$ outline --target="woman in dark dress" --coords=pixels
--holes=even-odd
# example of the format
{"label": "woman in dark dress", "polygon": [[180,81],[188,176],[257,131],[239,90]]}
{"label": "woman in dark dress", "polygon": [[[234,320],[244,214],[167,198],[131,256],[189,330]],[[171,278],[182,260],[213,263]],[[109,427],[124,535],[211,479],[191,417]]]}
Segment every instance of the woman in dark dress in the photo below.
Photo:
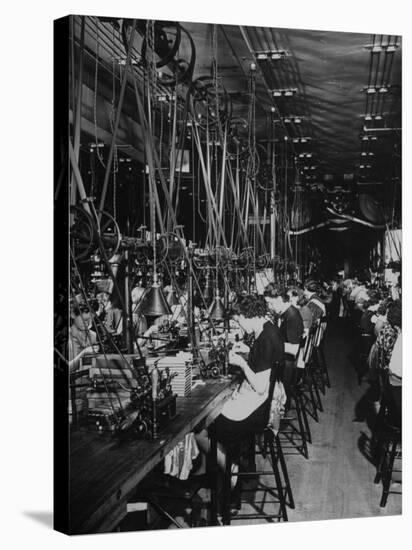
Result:
{"label": "woman in dark dress", "polygon": [[[225,404],[215,423],[216,437],[218,442],[217,461],[219,466],[224,470],[226,462],[226,450],[240,443],[248,435],[263,428],[268,420],[269,404],[268,400],[271,372],[277,364],[282,365],[284,356],[284,342],[279,330],[273,323],[266,318],[267,310],[266,302],[262,296],[244,296],[239,300],[234,308],[233,318],[247,334],[252,334],[255,338],[246,361],[240,354],[250,350],[244,343],[240,343],[229,352],[229,363],[238,367],[243,371],[244,379],[234,391],[231,397]],[[210,443],[207,431],[203,430],[196,437],[200,449],[205,453],[209,452]]]}

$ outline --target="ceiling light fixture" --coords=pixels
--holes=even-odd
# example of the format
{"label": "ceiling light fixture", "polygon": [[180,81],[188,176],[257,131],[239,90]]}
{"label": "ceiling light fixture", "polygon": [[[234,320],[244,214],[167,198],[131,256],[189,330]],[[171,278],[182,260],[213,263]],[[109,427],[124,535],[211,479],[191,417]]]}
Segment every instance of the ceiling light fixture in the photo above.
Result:
{"label": "ceiling light fixture", "polygon": [[381,45],[383,44],[378,45],[374,44],[376,45],[370,45],[365,47],[365,49],[369,50],[373,53],[377,53],[385,51],[386,52],[392,52],[396,51],[399,47],[399,45],[397,44],[389,44]]}
{"label": "ceiling light fixture", "polygon": [[364,141],[377,141],[378,139],[378,137],[374,135],[361,134],[361,140]]}
{"label": "ceiling light fixture", "polygon": [[299,124],[303,121],[301,120],[305,117],[293,115],[289,115],[289,116],[282,117],[283,122],[287,123],[291,123],[292,122],[296,124]]}
{"label": "ceiling light fixture", "polygon": [[104,148],[105,144],[102,142],[98,143],[91,143],[89,144],[90,150],[90,152],[93,152],[94,149],[100,148]]}
{"label": "ceiling light fixture", "polygon": [[[126,64],[126,57],[122,57],[117,59],[117,62],[119,66],[125,66]],[[130,59],[129,62],[133,65],[138,65],[139,63],[140,62],[136,59]]]}
{"label": "ceiling light fixture", "polygon": [[280,97],[284,96],[289,97],[294,95],[297,93],[297,89],[276,89],[272,90],[273,97]]}
{"label": "ceiling light fixture", "polygon": [[279,60],[284,59],[287,55],[286,51],[284,50],[270,50],[266,51],[255,52],[256,58],[257,60],[261,61],[269,59],[274,60]]}
{"label": "ceiling light fixture", "polygon": [[257,61],[265,61],[266,59],[270,59],[273,61],[277,61],[286,57],[287,57],[287,54],[285,50],[268,50],[261,52],[257,52],[255,53]]}
{"label": "ceiling light fixture", "polygon": [[383,116],[380,114],[373,115],[371,114],[366,114],[368,115],[364,115],[364,120],[366,121],[379,120],[383,120]]}
{"label": "ceiling light fixture", "polygon": [[368,94],[383,93],[388,93],[390,88],[390,86],[367,86],[362,89]]}
{"label": "ceiling light fixture", "polygon": [[393,131],[400,132],[402,131],[402,128],[398,127],[399,128],[380,127],[376,128],[367,128],[365,125],[363,128],[364,133],[365,132],[389,132]]}

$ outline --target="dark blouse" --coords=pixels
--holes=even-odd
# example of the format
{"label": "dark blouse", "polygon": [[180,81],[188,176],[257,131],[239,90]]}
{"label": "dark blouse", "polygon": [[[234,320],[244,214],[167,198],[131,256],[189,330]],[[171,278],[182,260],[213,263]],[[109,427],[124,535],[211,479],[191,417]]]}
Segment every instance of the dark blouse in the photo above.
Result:
{"label": "dark blouse", "polygon": [[279,329],[274,324],[268,321],[263,325],[263,330],[259,336],[255,341],[250,351],[248,363],[251,369],[256,373],[264,371],[273,368],[276,362],[283,363],[284,351],[284,339]]}

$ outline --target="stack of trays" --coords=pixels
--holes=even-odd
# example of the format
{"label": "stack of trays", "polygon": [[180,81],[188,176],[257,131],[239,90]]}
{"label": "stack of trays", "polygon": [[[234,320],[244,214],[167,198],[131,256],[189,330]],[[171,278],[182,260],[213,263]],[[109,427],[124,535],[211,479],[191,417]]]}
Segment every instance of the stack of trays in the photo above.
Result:
{"label": "stack of trays", "polygon": [[105,356],[100,356],[93,359],[89,374],[90,380],[95,377],[99,380],[105,380],[107,384],[110,381],[114,383],[118,382],[128,387],[131,385],[131,381],[134,377],[130,364],[127,359],[115,354],[110,355],[108,354]]}
{"label": "stack of trays", "polygon": [[174,356],[166,356],[158,361],[157,365],[160,370],[169,367],[171,374],[175,374],[171,381],[172,390],[177,396],[184,397],[190,395],[192,384],[192,364],[193,358],[191,353],[181,352]]}

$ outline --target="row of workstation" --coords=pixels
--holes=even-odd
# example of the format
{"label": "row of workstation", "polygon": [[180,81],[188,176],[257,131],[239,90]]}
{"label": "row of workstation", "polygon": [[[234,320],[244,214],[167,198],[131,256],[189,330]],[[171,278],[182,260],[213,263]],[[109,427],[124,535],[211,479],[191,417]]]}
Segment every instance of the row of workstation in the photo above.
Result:
{"label": "row of workstation", "polygon": [[[207,427],[218,415],[231,390],[231,383],[229,379],[209,380],[193,389],[190,396],[177,398],[175,417],[155,439],[151,440],[128,439],[124,440],[105,434],[93,433],[89,431],[73,430],[70,435],[70,534],[80,534],[113,531],[126,515],[128,500],[138,484],[188,433],[199,427]],[[216,507],[212,493],[211,506],[211,522],[216,523]]]}

